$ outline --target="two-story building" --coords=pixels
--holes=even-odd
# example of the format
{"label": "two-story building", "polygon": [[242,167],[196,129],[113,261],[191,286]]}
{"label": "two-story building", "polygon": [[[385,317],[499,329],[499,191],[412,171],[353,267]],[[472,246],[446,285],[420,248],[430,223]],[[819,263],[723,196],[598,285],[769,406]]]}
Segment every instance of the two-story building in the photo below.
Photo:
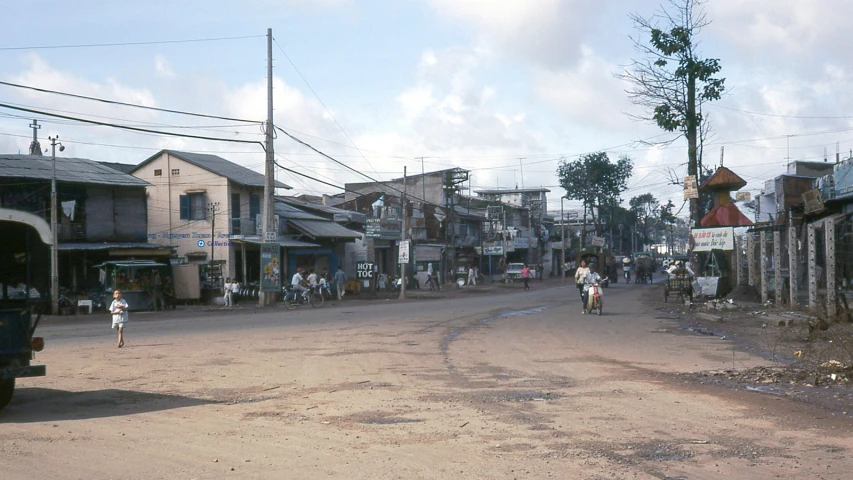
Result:
{"label": "two-story building", "polygon": [[[146,189],[148,184],[143,180],[88,159],[57,157],[55,161],[55,175],[57,195],[58,276],[60,288],[71,292],[95,290],[100,282],[99,270],[93,267],[103,261],[137,259],[169,260],[172,250],[169,243],[156,244],[149,241]],[[50,223],[51,217],[51,184],[54,177],[54,159],[39,155],[0,155],[0,207],[32,213]]]}
{"label": "two-story building", "polygon": [[[259,238],[262,233],[263,200],[265,180],[263,174],[215,155],[169,150],[163,150],[142,161],[130,173],[147,184],[147,233],[150,242],[176,246],[176,254],[180,261],[206,263],[216,260],[224,261],[223,276],[241,277],[246,265],[259,266],[260,260],[245,256],[245,244],[233,240],[247,238]],[[274,182],[277,189],[292,188],[280,182]]]}

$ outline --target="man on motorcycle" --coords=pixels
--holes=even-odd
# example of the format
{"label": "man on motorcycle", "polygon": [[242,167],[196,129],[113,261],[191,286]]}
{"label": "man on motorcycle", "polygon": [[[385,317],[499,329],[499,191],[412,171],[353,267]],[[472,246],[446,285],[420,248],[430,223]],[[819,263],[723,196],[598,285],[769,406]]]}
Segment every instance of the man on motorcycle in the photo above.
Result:
{"label": "man on motorcycle", "polygon": [[[589,265],[587,273],[584,278],[583,301],[583,310],[582,314],[586,314],[592,307],[589,296],[590,292],[592,286],[598,286],[601,281],[601,276],[596,271],[596,266],[594,263]],[[600,296],[600,289],[599,294]]]}
{"label": "man on motorcycle", "polygon": [[293,276],[291,281],[291,285],[295,291],[300,292],[303,297],[307,298],[307,294],[309,290],[302,284],[306,281],[302,275],[303,269],[299,267],[296,272]]}
{"label": "man on motorcycle", "polygon": [[623,267],[624,277],[626,281],[626,283],[630,283],[631,277],[631,260],[629,257],[625,257],[622,261],[623,263]]}

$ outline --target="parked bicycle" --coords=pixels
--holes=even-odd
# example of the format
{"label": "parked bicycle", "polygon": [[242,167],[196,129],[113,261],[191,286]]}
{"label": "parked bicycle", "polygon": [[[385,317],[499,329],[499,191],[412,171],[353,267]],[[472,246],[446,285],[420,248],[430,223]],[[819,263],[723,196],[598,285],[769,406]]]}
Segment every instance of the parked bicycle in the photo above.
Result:
{"label": "parked bicycle", "polygon": [[286,308],[290,310],[296,309],[298,306],[308,304],[315,308],[320,307],[324,304],[324,298],[322,293],[319,288],[312,288],[306,292],[301,292],[288,285],[284,287],[285,292],[284,303]]}

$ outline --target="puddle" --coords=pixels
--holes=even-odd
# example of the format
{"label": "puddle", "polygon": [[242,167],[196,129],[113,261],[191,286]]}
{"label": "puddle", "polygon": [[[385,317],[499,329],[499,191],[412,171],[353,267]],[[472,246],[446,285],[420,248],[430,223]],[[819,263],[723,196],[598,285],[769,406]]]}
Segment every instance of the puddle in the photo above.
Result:
{"label": "puddle", "polygon": [[[497,320],[514,317],[529,315],[539,313],[551,307],[548,305],[541,306],[522,310],[510,310],[504,311],[494,316],[482,319],[478,322],[481,324],[488,324]],[[449,332],[444,338],[440,344],[440,349],[443,354],[446,354],[450,343],[463,333],[471,328],[471,326],[464,327],[460,327]]]}
{"label": "puddle", "polygon": [[748,391],[763,393],[780,396],[784,396],[787,394],[783,390],[777,387],[766,385],[764,386],[745,386],[745,389]]}

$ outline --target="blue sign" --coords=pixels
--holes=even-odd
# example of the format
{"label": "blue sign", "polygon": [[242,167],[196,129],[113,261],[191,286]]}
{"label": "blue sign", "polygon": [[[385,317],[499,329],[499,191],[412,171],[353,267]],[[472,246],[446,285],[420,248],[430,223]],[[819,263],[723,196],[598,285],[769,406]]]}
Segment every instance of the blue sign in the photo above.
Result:
{"label": "blue sign", "polygon": [[205,245],[205,244],[204,240],[199,240],[197,243],[197,244],[199,248],[203,248]]}

